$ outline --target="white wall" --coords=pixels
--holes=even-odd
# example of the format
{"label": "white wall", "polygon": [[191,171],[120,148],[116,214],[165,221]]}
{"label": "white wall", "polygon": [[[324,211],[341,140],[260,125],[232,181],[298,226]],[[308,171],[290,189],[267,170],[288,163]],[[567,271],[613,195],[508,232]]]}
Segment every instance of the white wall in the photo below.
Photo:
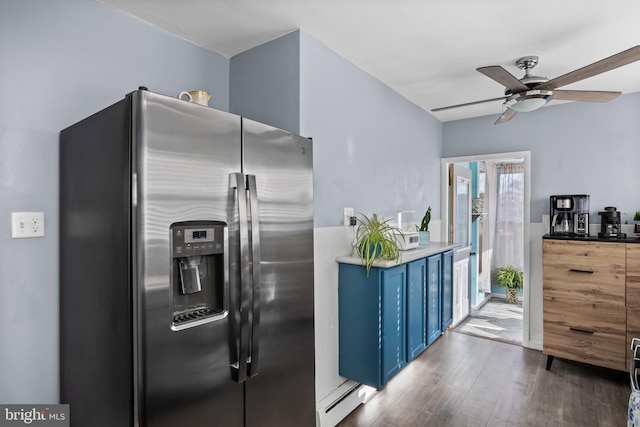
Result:
{"label": "white wall", "polygon": [[528,303],[529,334],[528,341],[529,347],[535,349],[542,350],[543,336],[543,295],[542,291],[543,287],[542,262],[542,236],[548,232],[545,228],[542,223],[531,223],[529,236],[530,254],[529,282],[530,292],[527,293]]}
{"label": "white wall", "polygon": [[[58,138],[60,130],[122,98],[142,84],[155,92],[176,96],[182,90],[202,89],[214,95],[210,106],[228,110],[228,88],[229,62],[224,57],[196,46],[92,0],[1,0],[0,5],[0,187],[0,403],[57,403],[59,398],[58,363]],[[45,211],[45,238],[14,240],[10,239],[10,215],[11,211]]]}

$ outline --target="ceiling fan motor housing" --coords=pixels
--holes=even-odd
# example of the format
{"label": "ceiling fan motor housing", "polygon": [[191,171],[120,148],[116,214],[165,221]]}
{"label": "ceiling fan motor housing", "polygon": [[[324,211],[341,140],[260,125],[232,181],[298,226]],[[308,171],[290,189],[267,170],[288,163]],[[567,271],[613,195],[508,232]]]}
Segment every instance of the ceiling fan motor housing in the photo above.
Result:
{"label": "ceiling fan motor housing", "polygon": [[539,108],[553,99],[553,92],[550,90],[540,90],[534,89],[539,85],[550,80],[545,77],[531,75],[529,71],[538,64],[538,56],[527,56],[517,60],[515,64],[518,68],[525,71],[525,76],[518,80],[531,90],[514,93],[511,89],[505,89],[505,95],[509,97],[504,101],[504,106],[519,112],[528,112]]}
{"label": "ceiling fan motor housing", "polygon": [[[529,88],[529,89],[533,89],[540,84],[548,82],[550,80],[546,77],[538,76],[534,76],[530,74],[530,70],[534,68],[538,64],[539,56],[526,56],[517,60],[515,64],[519,69],[524,70],[525,74],[519,81]],[[505,96],[510,96],[514,94],[514,92],[508,88],[504,90]],[[522,93],[521,91],[516,93]]]}
{"label": "ceiling fan motor housing", "polygon": [[540,90],[534,89],[525,92],[521,92],[510,96],[504,101],[504,106],[519,112],[528,112],[533,111],[541,107],[553,99],[553,91],[547,90]]}

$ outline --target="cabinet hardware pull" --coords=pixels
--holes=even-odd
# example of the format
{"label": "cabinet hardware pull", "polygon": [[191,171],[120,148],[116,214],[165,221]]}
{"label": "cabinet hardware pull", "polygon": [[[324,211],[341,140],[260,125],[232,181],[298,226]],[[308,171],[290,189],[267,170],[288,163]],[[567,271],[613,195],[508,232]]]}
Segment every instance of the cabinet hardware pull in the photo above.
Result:
{"label": "cabinet hardware pull", "polygon": [[588,334],[593,334],[594,332],[595,331],[591,331],[578,328],[572,327],[569,328],[573,331],[580,332]]}
{"label": "cabinet hardware pull", "polygon": [[571,272],[584,273],[588,274],[592,274],[595,272],[590,270],[573,269],[568,270]]}

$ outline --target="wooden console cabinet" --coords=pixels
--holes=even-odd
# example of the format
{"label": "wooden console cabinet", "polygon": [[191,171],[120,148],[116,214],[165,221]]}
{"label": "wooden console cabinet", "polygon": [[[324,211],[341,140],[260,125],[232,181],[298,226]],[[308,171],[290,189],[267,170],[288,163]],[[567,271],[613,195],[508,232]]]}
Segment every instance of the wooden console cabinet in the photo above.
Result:
{"label": "wooden console cabinet", "polygon": [[545,238],[543,242],[543,353],[548,355],[547,369],[549,369],[554,356],[618,370],[628,370],[629,350],[631,337],[640,337],[640,245],[634,243],[573,240],[558,240]]}

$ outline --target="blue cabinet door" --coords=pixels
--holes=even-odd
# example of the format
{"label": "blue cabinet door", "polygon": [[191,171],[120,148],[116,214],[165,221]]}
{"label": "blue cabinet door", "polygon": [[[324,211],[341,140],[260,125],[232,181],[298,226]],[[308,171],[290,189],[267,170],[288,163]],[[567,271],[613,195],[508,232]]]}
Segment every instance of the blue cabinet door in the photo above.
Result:
{"label": "blue cabinet door", "polygon": [[407,354],[408,362],[412,360],[421,352],[426,348],[427,339],[426,328],[426,309],[427,305],[426,294],[426,259],[423,258],[407,264],[407,313],[406,317],[407,345]]}
{"label": "blue cabinet door", "polygon": [[380,288],[382,272],[377,268],[372,268],[368,277],[363,266],[340,264],[339,269],[338,305],[339,313],[339,375],[376,388],[381,388],[381,360],[380,335],[381,301]]}
{"label": "blue cabinet door", "polygon": [[429,345],[438,338],[441,334],[440,288],[441,282],[441,268],[442,258],[440,254],[427,257],[427,345]]}
{"label": "blue cabinet door", "polygon": [[406,269],[404,265],[383,270],[381,276],[381,306],[381,332],[382,372],[381,385],[385,383],[406,365],[405,322],[406,310],[405,303]]}
{"label": "blue cabinet door", "polygon": [[339,374],[355,381],[380,389],[386,382],[406,365],[406,284],[407,270],[405,264],[386,269],[372,268],[368,277],[363,266],[340,264],[338,293],[339,311]]}
{"label": "blue cabinet door", "polygon": [[441,295],[442,303],[441,301],[442,313],[442,333],[452,324],[453,312],[453,251],[449,251],[442,254],[442,280]]}

